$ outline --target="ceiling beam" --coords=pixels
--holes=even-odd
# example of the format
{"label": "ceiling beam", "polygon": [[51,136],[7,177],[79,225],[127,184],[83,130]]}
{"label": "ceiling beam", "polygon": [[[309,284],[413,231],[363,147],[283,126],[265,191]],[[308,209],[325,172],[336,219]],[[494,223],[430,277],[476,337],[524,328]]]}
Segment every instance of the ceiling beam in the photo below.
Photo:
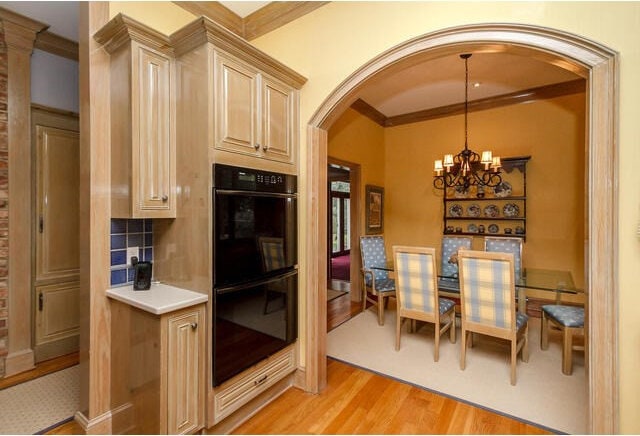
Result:
{"label": "ceiling beam", "polygon": [[[469,112],[491,109],[506,106],[578,93],[585,92],[586,82],[583,78],[571,81],[538,87],[492,97],[471,101],[467,104]],[[362,100],[358,99],[350,106],[355,110],[383,127],[389,127],[419,122],[449,116],[464,114],[464,103],[459,103],[400,115],[389,117],[385,116]]]}
{"label": "ceiling beam", "polygon": [[174,1],[175,4],[197,16],[204,16],[223,26],[237,35],[247,40],[252,40],[278,28],[330,2],[324,1],[281,1],[271,2],[243,19],[232,11],[216,1]]}
{"label": "ceiling beam", "polygon": [[76,42],[47,31],[43,31],[38,33],[35,41],[34,48],[48,52],[52,54],[67,58],[75,61],[79,61],[79,44]]}

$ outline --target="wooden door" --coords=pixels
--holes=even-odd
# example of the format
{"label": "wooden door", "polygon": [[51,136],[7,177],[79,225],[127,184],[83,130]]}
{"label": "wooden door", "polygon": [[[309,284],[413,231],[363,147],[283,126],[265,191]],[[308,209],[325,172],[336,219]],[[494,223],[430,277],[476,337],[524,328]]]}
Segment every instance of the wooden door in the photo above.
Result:
{"label": "wooden door", "polygon": [[215,148],[254,155],[260,151],[260,147],[258,135],[258,101],[257,88],[258,72],[249,66],[220,53],[216,53],[215,60],[215,81],[216,129]]}
{"label": "wooden door", "polygon": [[138,63],[137,76],[133,78],[133,95],[137,85],[138,93],[137,108],[139,116],[137,129],[133,129],[132,134],[138,136],[133,139],[132,167],[134,188],[134,213],[138,211],[167,212],[169,215],[153,215],[159,217],[173,217],[171,210],[174,203],[171,188],[174,177],[172,168],[176,165],[172,162],[174,158],[172,135],[171,90],[171,63],[169,58],[138,45]]}
{"label": "wooden door", "polygon": [[168,318],[167,337],[167,434],[180,434],[193,433],[202,427],[203,418],[204,382],[200,377],[204,369],[203,360],[204,352],[202,340],[204,336],[204,317],[203,309],[199,308]]}
{"label": "wooden door", "polygon": [[34,236],[33,300],[35,314],[34,349],[37,362],[78,350],[79,330],[79,139],[77,116],[35,107],[32,111],[32,126],[35,160],[35,199]]}
{"label": "wooden door", "polygon": [[262,147],[266,158],[284,162],[291,162],[293,157],[292,153],[293,145],[293,130],[294,90],[263,75],[262,82],[262,123],[263,127],[262,134]]}

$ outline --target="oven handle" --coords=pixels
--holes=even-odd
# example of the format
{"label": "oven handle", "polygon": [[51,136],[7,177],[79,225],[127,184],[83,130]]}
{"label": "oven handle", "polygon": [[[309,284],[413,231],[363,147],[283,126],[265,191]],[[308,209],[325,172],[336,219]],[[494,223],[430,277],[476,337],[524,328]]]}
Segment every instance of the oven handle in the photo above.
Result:
{"label": "oven handle", "polygon": [[261,192],[255,191],[235,190],[219,189],[215,189],[215,194],[226,195],[238,195],[264,197],[290,198],[296,198],[298,194],[292,193],[283,193]]}
{"label": "oven handle", "polygon": [[238,291],[248,288],[262,285],[266,284],[287,278],[296,275],[298,272],[297,268],[282,274],[276,276],[254,281],[226,287],[218,288],[214,290],[217,295],[221,295]]}

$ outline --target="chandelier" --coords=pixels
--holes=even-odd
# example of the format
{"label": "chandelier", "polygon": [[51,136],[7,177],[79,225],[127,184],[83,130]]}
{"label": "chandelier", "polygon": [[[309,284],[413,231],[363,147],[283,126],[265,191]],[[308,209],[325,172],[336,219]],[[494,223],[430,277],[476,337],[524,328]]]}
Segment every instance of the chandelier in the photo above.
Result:
{"label": "chandelier", "polygon": [[501,183],[500,169],[501,165],[500,157],[493,156],[491,151],[483,151],[481,156],[468,148],[468,59],[473,55],[467,54],[459,55],[465,62],[465,104],[464,108],[465,130],[465,140],[464,149],[455,155],[445,154],[443,160],[436,160],[434,166],[435,174],[433,184],[436,189],[455,188],[466,192],[471,186],[484,187],[494,187]]}

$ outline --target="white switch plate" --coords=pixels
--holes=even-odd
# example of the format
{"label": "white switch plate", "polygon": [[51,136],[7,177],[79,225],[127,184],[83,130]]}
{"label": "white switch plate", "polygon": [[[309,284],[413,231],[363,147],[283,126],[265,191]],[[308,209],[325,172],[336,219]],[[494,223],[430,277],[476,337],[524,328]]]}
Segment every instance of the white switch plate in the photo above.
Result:
{"label": "white switch plate", "polygon": [[139,247],[128,247],[127,250],[127,257],[126,261],[127,265],[131,265],[131,257],[136,256],[134,257],[138,257],[138,260],[141,260],[139,254]]}

